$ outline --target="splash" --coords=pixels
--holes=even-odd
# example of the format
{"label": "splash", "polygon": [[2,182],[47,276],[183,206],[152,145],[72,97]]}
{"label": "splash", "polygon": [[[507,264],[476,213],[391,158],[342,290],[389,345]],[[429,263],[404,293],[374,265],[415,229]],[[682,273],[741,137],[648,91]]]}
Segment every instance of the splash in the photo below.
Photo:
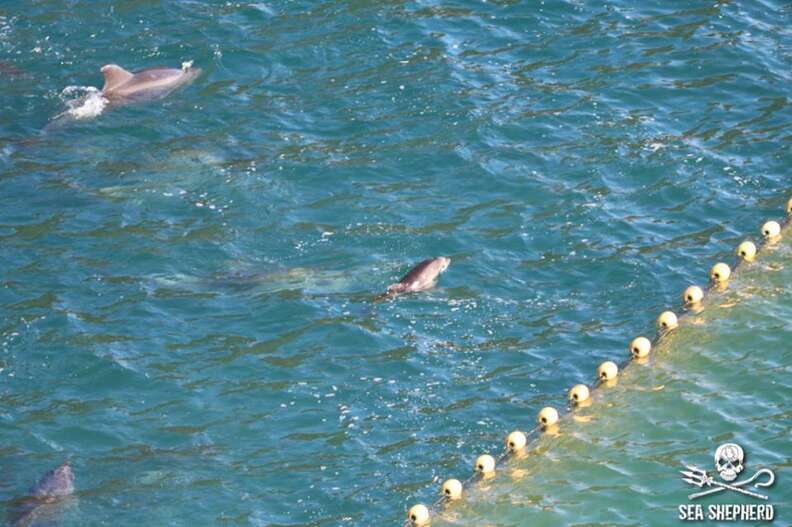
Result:
{"label": "splash", "polygon": [[61,93],[60,97],[67,109],[56,117],[57,120],[63,117],[68,117],[79,120],[95,118],[102,113],[109,102],[97,88],[88,86],[67,86]]}

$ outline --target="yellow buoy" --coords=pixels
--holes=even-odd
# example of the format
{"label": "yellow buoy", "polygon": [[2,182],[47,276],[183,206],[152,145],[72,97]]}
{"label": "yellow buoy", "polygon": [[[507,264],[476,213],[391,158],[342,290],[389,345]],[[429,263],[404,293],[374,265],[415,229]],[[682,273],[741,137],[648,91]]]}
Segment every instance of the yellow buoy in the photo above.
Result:
{"label": "yellow buoy", "polygon": [[583,384],[578,384],[571,388],[568,394],[568,398],[575,404],[577,404],[587,400],[590,396],[590,392],[588,387]]}
{"label": "yellow buoy", "polygon": [[411,508],[408,512],[408,518],[412,526],[421,527],[428,526],[430,522],[430,516],[429,509],[425,505],[421,504],[417,504]]}
{"label": "yellow buoy", "polygon": [[476,459],[475,466],[475,470],[481,474],[487,476],[485,475],[493,474],[495,470],[495,461],[493,457],[489,455],[485,454],[480,456]]}
{"label": "yellow buoy", "polygon": [[671,311],[665,311],[661,313],[657,320],[657,326],[664,330],[670,330],[675,329],[678,325],[678,319],[676,315]]}
{"label": "yellow buoy", "polygon": [[786,213],[792,215],[792,199],[791,197],[788,201],[786,207]]}
{"label": "yellow buoy", "polygon": [[757,251],[755,244],[750,241],[744,241],[738,246],[737,253],[742,259],[749,262],[754,260],[756,255]]}
{"label": "yellow buoy", "polygon": [[723,283],[727,282],[731,274],[731,270],[729,266],[725,263],[716,263],[711,269],[710,272],[710,277],[712,281],[716,282]]}
{"label": "yellow buoy", "polygon": [[527,437],[523,432],[519,431],[514,431],[509,434],[506,440],[506,445],[509,451],[516,452],[522,450],[527,444]]}
{"label": "yellow buoy", "polygon": [[767,221],[762,227],[761,232],[765,238],[774,238],[780,235],[781,229],[780,224],[774,221]]}
{"label": "yellow buoy", "polygon": [[630,346],[630,350],[632,354],[635,358],[643,358],[648,356],[650,352],[651,348],[651,342],[648,338],[644,337],[637,337],[631,342]]}
{"label": "yellow buoy", "polygon": [[538,421],[542,426],[546,428],[551,426],[557,423],[559,419],[559,414],[554,408],[550,407],[545,407],[539,412],[538,417]]}
{"label": "yellow buoy", "polygon": [[463,490],[462,484],[459,480],[455,479],[449,479],[444,482],[442,486],[442,492],[444,496],[451,500],[456,500],[461,498]]}
{"label": "yellow buoy", "polygon": [[612,380],[616,378],[618,374],[618,365],[611,361],[605,361],[598,367],[597,372],[598,377],[604,381]]}
{"label": "yellow buoy", "polygon": [[684,292],[683,297],[685,304],[697,304],[701,302],[704,295],[703,291],[700,287],[696,286],[689,286]]}

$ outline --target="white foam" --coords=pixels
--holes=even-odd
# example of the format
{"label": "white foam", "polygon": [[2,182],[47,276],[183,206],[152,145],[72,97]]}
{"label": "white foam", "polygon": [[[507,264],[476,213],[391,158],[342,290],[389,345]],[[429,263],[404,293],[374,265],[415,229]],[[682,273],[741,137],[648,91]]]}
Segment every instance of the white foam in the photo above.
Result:
{"label": "white foam", "polygon": [[275,10],[265,3],[261,2],[257,3],[253,3],[248,6],[253,8],[267,15],[274,16],[275,14]]}
{"label": "white foam", "polygon": [[8,162],[15,150],[13,146],[7,143],[0,151],[0,159],[4,162]]}
{"label": "white foam", "polygon": [[68,116],[78,120],[85,119],[94,118],[101,114],[109,102],[96,87],[88,86],[68,86],[62,92],[60,96],[67,108],[67,109],[57,117]]}

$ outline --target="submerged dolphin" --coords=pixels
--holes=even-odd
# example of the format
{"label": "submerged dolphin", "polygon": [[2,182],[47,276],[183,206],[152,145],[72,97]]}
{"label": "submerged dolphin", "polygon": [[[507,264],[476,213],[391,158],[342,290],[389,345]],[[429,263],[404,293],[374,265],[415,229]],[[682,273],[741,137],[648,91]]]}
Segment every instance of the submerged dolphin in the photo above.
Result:
{"label": "submerged dolphin", "polygon": [[54,469],[49,471],[31,488],[25,497],[15,500],[15,505],[12,510],[11,523],[14,527],[50,526],[59,523],[63,513],[69,504],[68,499],[74,494],[74,475],[68,460]]}
{"label": "submerged dolphin", "polygon": [[390,285],[387,290],[380,298],[387,297],[391,297],[403,293],[423,291],[432,287],[436,284],[439,275],[447,269],[451,262],[450,258],[444,257],[437,257],[422,261],[411,270],[397,283]]}
{"label": "submerged dolphin", "polygon": [[197,77],[202,71],[198,68],[192,68],[192,61],[183,63],[181,69],[171,68],[151,68],[132,73],[115,64],[104,65],[101,69],[105,82],[101,95],[112,102],[119,102],[130,100],[151,99],[164,97],[176,89],[189,83]]}

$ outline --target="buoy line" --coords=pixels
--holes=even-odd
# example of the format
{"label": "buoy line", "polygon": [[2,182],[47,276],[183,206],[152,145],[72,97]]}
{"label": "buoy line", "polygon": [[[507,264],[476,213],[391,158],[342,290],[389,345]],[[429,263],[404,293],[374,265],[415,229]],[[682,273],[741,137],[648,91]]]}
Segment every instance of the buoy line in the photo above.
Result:
{"label": "buoy line", "polygon": [[[693,284],[685,289],[682,296],[684,312],[679,316],[669,309],[660,314],[656,321],[656,334],[652,340],[644,336],[638,336],[631,341],[628,348],[630,355],[619,363],[605,360],[596,370],[596,377],[590,385],[577,384],[568,391],[568,403],[563,414],[549,406],[541,409],[537,416],[537,423],[527,431],[514,430],[507,436],[503,452],[496,458],[489,454],[483,454],[477,457],[474,466],[474,473],[465,480],[449,479],[441,484],[440,496],[428,506],[421,503],[413,505],[408,512],[404,527],[426,527],[430,525],[432,518],[443,505],[463,498],[465,489],[473,482],[493,478],[496,473],[496,468],[515,455],[521,453],[540,437],[542,431],[556,429],[562,417],[572,413],[576,407],[591,400],[591,392],[615,379],[634,360],[646,359],[655,345],[678,327],[680,317],[690,310],[699,310],[706,297],[706,293],[726,285],[741,264],[753,262],[756,258],[759,249],[751,240],[744,240],[736,249],[737,260],[732,268],[725,262],[717,262],[709,271],[709,285],[705,288]],[[763,238],[760,248],[775,244],[781,237],[783,231],[792,221],[792,198],[788,198],[785,209],[787,217],[780,222],[772,220],[766,221],[761,227],[760,231]]]}

